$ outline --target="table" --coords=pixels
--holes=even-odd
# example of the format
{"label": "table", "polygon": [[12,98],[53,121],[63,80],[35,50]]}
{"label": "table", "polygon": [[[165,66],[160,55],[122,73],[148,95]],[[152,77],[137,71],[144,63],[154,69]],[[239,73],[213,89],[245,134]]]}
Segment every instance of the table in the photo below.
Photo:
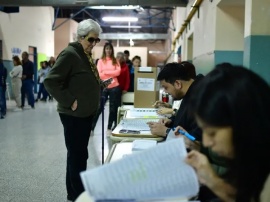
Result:
{"label": "table", "polygon": [[[124,113],[124,117],[122,117],[127,119],[136,118],[146,118],[157,119],[164,118],[164,116],[156,114],[157,113],[150,112],[150,114],[149,112],[150,116],[147,116],[147,112],[141,114],[143,115],[139,116],[132,116],[132,114],[131,110],[126,110]],[[157,109],[151,108],[136,108],[139,109],[151,110],[155,110]],[[135,107],[134,109],[136,109]]]}
{"label": "table", "polygon": [[126,111],[127,111],[134,108],[134,106],[132,105],[123,105],[120,107],[118,107],[117,118],[117,125],[119,123],[124,116]]}
{"label": "table", "polygon": [[117,126],[112,132],[112,135],[110,137],[111,140],[115,142],[128,141],[130,141],[138,139],[144,139],[146,138],[150,140],[155,140],[159,142],[164,140],[165,137],[162,137],[154,135],[151,134],[150,130],[148,131],[140,131],[140,134],[124,134],[119,132],[123,127],[121,123],[121,121]]}
{"label": "table", "polygon": [[124,142],[120,143],[117,143],[113,145],[109,152],[107,157],[105,161],[105,163],[109,163],[117,160],[122,158],[125,154],[126,155],[132,154],[132,142]]}

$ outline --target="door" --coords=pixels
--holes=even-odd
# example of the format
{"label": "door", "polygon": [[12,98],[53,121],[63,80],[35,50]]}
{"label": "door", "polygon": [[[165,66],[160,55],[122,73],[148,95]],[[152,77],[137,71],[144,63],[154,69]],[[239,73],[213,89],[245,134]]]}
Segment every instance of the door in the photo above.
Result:
{"label": "door", "polygon": [[34,93],[37,93],[37,77],[38,79],[37,70],[37,48],[32,46],[29,46],[28,50],[29,56],[29,60],[33,62],[34,66]]}

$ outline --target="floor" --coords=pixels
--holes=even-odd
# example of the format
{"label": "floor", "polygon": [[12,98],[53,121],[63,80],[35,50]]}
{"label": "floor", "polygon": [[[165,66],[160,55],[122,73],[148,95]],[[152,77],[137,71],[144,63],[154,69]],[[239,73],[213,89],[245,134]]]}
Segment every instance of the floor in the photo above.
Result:
{"label": "floor", "polygon": [[[62,202],[66,201],[65,177],[66,155],[66,149],[64,144],[63,129],[56,108],[56,102],[37,102],[35,110],[31,109],[20,112],[12,112],[16,104],[12,101],[7,101],[8,109],[6,119],[0,119],[0,202],[53,202]],[[101,116],[96,128],[91,135],[88,150],[89,150],[88,169],[101,165],[102,159],[102,153]],[[105,136],[105,146],[104,153],[106,158],[111,143]],[[108,111],[107,106],[105,108],[105,123],[107,123]]]}

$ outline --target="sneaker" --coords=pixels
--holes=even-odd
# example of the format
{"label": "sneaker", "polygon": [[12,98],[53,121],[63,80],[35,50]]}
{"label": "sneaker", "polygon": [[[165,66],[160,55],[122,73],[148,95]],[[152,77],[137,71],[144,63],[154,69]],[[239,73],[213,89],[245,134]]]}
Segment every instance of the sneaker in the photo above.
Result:
{"label": "sneaker", "polygon": [[22,111],[22,108],[18,107],[13,110],[14,112],[21,111]]}
{"label": "sneaker", "polygon": [[23,109],[31,109],[31,106],[24,106]]}
{"label": "sneaker", "polygon": [[4,119],[6,117],[4,115],[0,115],[0,119]]}

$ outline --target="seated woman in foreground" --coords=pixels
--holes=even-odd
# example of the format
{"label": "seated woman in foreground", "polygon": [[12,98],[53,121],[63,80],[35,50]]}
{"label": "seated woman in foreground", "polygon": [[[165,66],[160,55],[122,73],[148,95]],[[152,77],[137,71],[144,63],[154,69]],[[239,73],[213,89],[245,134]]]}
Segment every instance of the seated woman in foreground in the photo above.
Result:
{"label": "seated woman in foreground", "polygon": [[200,182],[212,190],[222,201],[247,202],[270,202],[270,154],[269,150],[270,142],[270,88],[266,82],[254,73],[242,67],[233,66],[227,63],[219,65],[204,78],[199,85],[194,97],[190,104],[195,114],[197,122],[203,131],[203,145],[209,148],[219,155],[227,158],[229,162],[229,172],[222,178],[218,177],[211,167],[209,162],[204,155],[196,151],[191,151],[187,157],[186,162],[195,168]]}

